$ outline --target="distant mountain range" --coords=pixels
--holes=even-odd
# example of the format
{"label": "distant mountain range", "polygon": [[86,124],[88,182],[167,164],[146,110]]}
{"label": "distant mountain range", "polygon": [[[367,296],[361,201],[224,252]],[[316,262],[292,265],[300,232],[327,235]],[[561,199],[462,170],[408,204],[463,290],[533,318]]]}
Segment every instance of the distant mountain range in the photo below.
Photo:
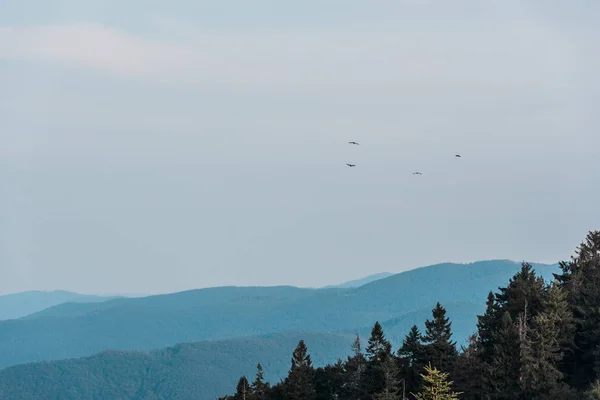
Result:
{"label": "distant mountain range", "polygon": [[378,280],[394,275],[394,274],[387,272],[380,273],[374,274],[363,278],[349,281],[336,285],[330,285],[323,287],[324,289],[333,288],[354,288],[359,287],[372,282]]}
{"label": "distant mountain range", "polygon": [[120,297],[118,296],[101,296],[81,294],[65,291],[29,291],[14,294],[0,295],[0,320],[17,319],[62,303],[71,302],[79,303],[84,302],[91,303],[96,302],[100,302]]}
{"label": "distant mountain range", "polygon": [[257,337],[192,343],[149,352],[111,351],[85,358],[20,365],[0,370],[0,399],[14,400],[21,399],[108,399],[112,400],[147,399],[213,400],[235,390],[238,377],[246,375],[251,382],[256,372],[256,364],[260,361],[264,369],[266,379],[274,383],[287,373],[293,351],[301,338],[305,341],[316,366],[336,361],[337,357],[345,358],[350,352],[350,346],[355,337],[351,335],[308,332],[284,332]]}
{"label": "distant mountain range", "polygon": [[[304,289],[286,286],[276,287],[225,287],[187,291],[178,293],[137,298],[122,298],[96,303],[68,303],[55,306],[18,320],[0,321],[0,368],[30,362],[88,356],[107,350],[148,350],[185,342],[228,339],[290,331],[335,332],[342,334],[358,332],[365,336],[374,322],[379,319],[394,344],[398,344],[413,323],[421,326],[438,300],[446,307],[453,322],[454,337],[460,345],[475,329],[477,313],[483,313],[485,300],[489,291],[505,285],[520,268],[520,264],[506,259],[465,264],[443,264],[415,269],[374,281],[356,288]],[[558,272],[558,265],[534,264],[536,272],[550,279],[552,272]],[[332,351],[326,359],[336,356]]]}

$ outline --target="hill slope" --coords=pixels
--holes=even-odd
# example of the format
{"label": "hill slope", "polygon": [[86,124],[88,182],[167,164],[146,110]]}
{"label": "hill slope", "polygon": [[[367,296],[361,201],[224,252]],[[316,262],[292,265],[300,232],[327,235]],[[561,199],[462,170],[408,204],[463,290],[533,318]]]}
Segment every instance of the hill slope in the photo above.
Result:
{"label": "hill slope", "polygon": [[381,273],[373,274],[366,277],[354,280],[349,281],[336,285],[330,285],[323,287],[324,289],[333,288],[354,288],[359,287],[377,280],[383,279],[388,277],[394,275],[394,274],[387,272],[383,272]]}
{"label": "hill slope", "polygon": [[17,319],[62,303],[71,302],[91,303],[104,301],[115,298],[116,296],[107,297],[103,296],[89,295],[81,294],[65,291],[29,291],[19,293],[4,295],[0,295],[0,320]]}
{"label": "hill slope", "polygon": [[[73,304],[58,306],[26,319],[0,322],[0,368],[26,362],[86,356],[110,349],[146,350],[186,342],[213,339],[223,339],[277,332],[302,330],[328,332],[334,331],[347,332],[363,331],[377,321],[388,321],[393,330],[389,335],[402,335],[415,321],[422,325],[437,300],[448,308],[451,319],[455,321],[455,338],[460,344],[476,328],[474,310],[482,310],[488,292],[506,284],[508,280],[521,266],[517,263],[502,260],[475,263],[466,265],[444,264],[412,270],[373,282],[355,289],[302,289],[290,287],[248,288],[216,288],[134,299],[119,299],[97,304]],[[536,271],[547,277],[557,270],[557,266],[536,265]],[[456,304],[457,315],[452,311]]]}
{"label": "hill slope", "polygon": [[353,335],[303,332],[285,333],[221,341],[209,341],[177,345],[173,347],[149,352],[106,352],[86,358],[22,365],[0,370],[0,399],[109,399],[113,400],[128,399],[212,400],[233,391],[239,377],[245,374],[251,382],[256,372],[256,364],[260,362],[265,370],[265,378],[274,383],[287,375],[293,350],[301,339],[305,340],[312,358],[317,366],[333,362],[338,358],[345,358],[350,352]]}

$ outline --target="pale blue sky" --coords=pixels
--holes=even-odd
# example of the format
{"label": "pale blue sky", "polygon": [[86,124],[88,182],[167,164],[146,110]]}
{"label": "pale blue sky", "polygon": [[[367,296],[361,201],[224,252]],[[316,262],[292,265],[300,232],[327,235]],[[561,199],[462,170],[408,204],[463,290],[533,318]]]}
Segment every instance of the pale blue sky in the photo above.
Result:
{"label": "pale blue sky", "polygon": [[[34,289],[63,289],[92,293],[136,292],[151,293],[220,285],[325,285],[384,271],[396,272],[437,262],[505,258],[535,261],[555,261],[569,257],[588,230],[599,228],[600,137],[598,133],[600,97],[600,2],[591,1],[525,0],[389,1],[327,0],[283,1],[2,0],[0,12],[0,293]],[[349,139],[359,141],[361,146],[347,146]]]}

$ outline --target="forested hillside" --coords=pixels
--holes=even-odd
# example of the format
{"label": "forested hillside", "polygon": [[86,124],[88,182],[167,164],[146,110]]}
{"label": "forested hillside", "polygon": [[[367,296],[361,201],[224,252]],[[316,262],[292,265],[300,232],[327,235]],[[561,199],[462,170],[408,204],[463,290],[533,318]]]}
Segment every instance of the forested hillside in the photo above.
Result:
{"label": "forested hillside", "polygon": [[188,343],[149,352],[110,351],[84,358],[19,365],[0,370],[0,400],[30,399],[35,400],[85,400],[89,399],[124,400],[128,399],[151,400],[158,399],[171,400],[214,400],[236,384],[237,376],[254,373],[258,358],[264,364],[266,378],[276,381],[285,376],[289,362],[289,355],[299,341],[304,339],[321,365],[335,361],[337,357],[351,354],[352,335],[306,332],[287,332],[256,337]]}
{"label": "forested hillside", "polygon": [[333,364],[315,369],[306,342],[300,341],[293,353],[289,373],[283,381],[272,384],[266,383],[259,365],[256,378],[243,376],[239,379],[234,395],[220,398],[240,400],[319,400],[323,399],[398,400],[410,399],[421,400],[555,400],[600,399],[600,268],[600,231],[590,233],[569,262],[561,263],[561,270],[551,284],[546,284],[529,263],[523,263],[521,270],[510,279],[507,285],[488,295],[485,312],[478,317],[477,332],[471,336],[469,345],[459,349],[452,337],[452,324],[440,302],[434,307],[431,318],[422,326],[414,326],[402,342],[394,348],[378,322],[374,324],[364,351],[358,336],[353,347],[354,354]]}
{"label": "forested hillside", "polygon": [[[484,311],[486,293],[500,286],[520,268],[518,264],[507,259],[466,264],[443,264],[415,269],[372,282],[358,288],[342,289],[303,289],[292,287],[229,287],[195,290],[165,295],[136,298],[123,298],[95,304],[62,304],[20,320],[0,321],[0,368],[23,363],[89,356],[107,350],[150,350],[187,342],[225,339],[290,331],[312,331],[368,334],[374,320],[380,320],[392,340],[401,340],[412,324],[423,324],[436,300],[443,303],[454,320],[455,340],[462,344],[475,327],[477,314]],[[560,269],[552,265],[536,265],[537,270],[549,277]]]}

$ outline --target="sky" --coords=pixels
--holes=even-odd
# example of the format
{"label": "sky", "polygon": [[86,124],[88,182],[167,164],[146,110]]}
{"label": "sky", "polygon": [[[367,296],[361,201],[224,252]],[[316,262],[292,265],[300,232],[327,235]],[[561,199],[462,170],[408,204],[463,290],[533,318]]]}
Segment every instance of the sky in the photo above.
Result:
{"label": "sky", "polygon": [[401,0],[372,2],[355,0],[256,1],[152,0],[1,0],[0,13],[0,293],[61,289],[87,293],[160,293],[223,285],[289,285],[313,287],[337,283],[383,271],[396,272],[441,262],[469,262],[486,259],[553,262],[570,258],[588,231],[600,228],[600,156],[600,108],[600,3],[596,1],[522,0],[487,1],[473,0]]}

